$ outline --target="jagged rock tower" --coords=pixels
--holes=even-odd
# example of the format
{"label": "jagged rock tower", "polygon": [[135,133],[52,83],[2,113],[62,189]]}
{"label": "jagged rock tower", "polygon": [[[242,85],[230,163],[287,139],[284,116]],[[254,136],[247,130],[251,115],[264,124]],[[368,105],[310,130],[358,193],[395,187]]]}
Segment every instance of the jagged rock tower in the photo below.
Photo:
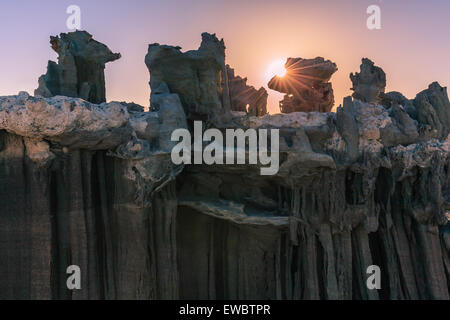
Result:
{"label": "jagged rock tower", "polygon": [[[355,96],[346,98],[336,113],[328,112],[333,100],[329,80],[336,68],[335,63],[321,59],[289,61],[303,71],[291,78],[308,82],[307,88],[277,86],[295,99],[285,113],[259,116],[233,111],[233,105],[241,107],[247,100],[263,106],[263,101],[235,97],[248,89],[241,82],[239,91],[231,88],[225,62],[225,45],[212,34],[203,34],[199,50],[181,52],[179,47],[151,44],[146,59],[151,78],[151,107],[148,113],[133,104],[115,102],[96,104],[88,101],[104,102],[103,64],[118,57],[83,31],[51,39],[60,56],[59,64],[50,64],[35,98],[25,93],[0,98],[0,299],[377,299],[449,299],[450,261],[450,225],[446,215],[450,210],[450,105],[446,89],[435,82],[411,100],[396,92],[384,93],[384,71],[364,59],[360,72],[352,77]],[[194,120],[202,120],[210,127],[222,132],[229,128],[250,129],[277,129],[279,133],[279,171],[271,176],[260,176],[261,164],[227,165],[173,164],[171,133],[176,129],[190,129]],[[68,290],[66,267],[77,264],[82,271],[81,290]],[[367,285],[367,268],[375,264],[381,268],[381,290],[371,290]],[[57,94],[80,96],[84,99],[63,96],[44,98]]]}
{"label": "jagged rock tower", "polygon": [[286,73],[283,77],[274,76],[268,83],[269,88],[286,94],[280,104],[280,110],[283,113],[300,112],[310,112],[314,111],[323,112],[330,112],[334,104],[334,96],[331,82],[329,82],[332,75],[338,70],[336,64],[321,57],[318,57],[314,59],[288,58],[285,65]]}
{"label": "jagged rock tower", "polygon": [[101,43],[94,40],[90,34],[85,31],[77,31],[69,33],[61,33],[59,37],[50,37],[51,48],[58,53],[58,63],[51,61],[48,62],[47,73],[39,78],[39,86],[35,91],[35,95],[39,95],[45,97],[50,97],[60,95],[71,97],[79,97],[87,101],[94,103],[99,103],[106,102],[104,69],[106,63],[119,59],[122,56],[118,53],[113,53],[108,47]]}

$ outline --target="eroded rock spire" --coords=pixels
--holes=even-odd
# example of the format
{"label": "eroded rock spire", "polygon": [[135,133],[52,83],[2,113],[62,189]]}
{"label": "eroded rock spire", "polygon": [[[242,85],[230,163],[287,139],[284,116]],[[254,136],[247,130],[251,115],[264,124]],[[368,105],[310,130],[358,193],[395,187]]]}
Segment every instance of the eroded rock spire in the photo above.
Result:
{"label": "eroded rock spire", "polygon": [[182,103],[188,119],[207,119],[214,122],[225,121],[231,110],[225,61],[225,46],[223,40],[218,40],[215,34],[203,33],[201,47],[197,50],[182,52],[180,47],[176,46],[161,45],[157,43],[149,45],[145,61],[150,73],[150,85],[152,92],[150,104],[153,105],[152,98],[153,92],[159,88],[166,87],[172,93],[178,94]]}
{"label": "eroded rock spire", "polygon": [[319,111],[320,112],[329,112],[332,108],[334,104],[334,97],[332,85],[329,81],[332,75],[338,70],[336,64],[321,57],[313,59],[293,58],[288,58],[285,65],[286,71],[285,76],[281,77],[276,76],[271,79],[268,84],[269,88],[286,94],[280,104],[280,110],[282,113]]}
{"label": "eroded rock spire", "polygon": [[68,33],[61,33],[59,37],[50,37],[51,48],[58,53],[58,63],[51,61],[48,62],[47,73],[39,78],[39,86],[35,91],[35,95],[46,97],[61,95],[72,97],[79,97],[93,103],[101,103],[106,101],[104,68],[106,63],[119,59],[121,57],[120,53],[114,53],[105,45],[93,39],[91,34],[85,31],[77,31]]}
{"label": "eroded rock spire", "polygon": [[235,74],[235,70],[228,65],[226,65],[228,82],[231,102],[231,109],[234,111],[241,111],[253,116],[264,116],[267,112],[267,101],[268,95],[266,90],[262,87],[258,90],[252,86],[247,85],[247,78],[243,78]]}
{"label": "eroded rock spire", "polygon": [[386,74],[381,68],[374,65],[374,62],[367,58],[363,58],[362,63],[360,67],[360,72],[355,74],[351,73],[350,76],[353,85],[351,90],[354,90],[353,97],[364,102],[373,103],[379,102],[381,98],[381,94],[385,92],[386,82]]}

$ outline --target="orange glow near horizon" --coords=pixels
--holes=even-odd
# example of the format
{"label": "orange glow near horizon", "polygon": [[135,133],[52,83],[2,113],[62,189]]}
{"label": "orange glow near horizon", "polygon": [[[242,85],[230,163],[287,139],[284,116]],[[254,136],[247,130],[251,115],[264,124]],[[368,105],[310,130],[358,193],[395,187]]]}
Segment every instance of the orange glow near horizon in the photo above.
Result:
{"label": "orange glow near horizon", "polygon": [[[342,103],[343,98],[352,94],[349,76],[350,72],[358,72],[362,57],[369,58],[386,72],[387,78],[386,92],[397,91],[411,99],[435,80],[445,87],[450,85],[450,74],[447,60],[450,53],[450,42],[442,40],[450,33],[450,24],[445,24],[450,7],[450,0],[432,0],[433,5],[426,1],[409,0],[407,7],[400,1],[384,1],[382,5],[382,29],[369,31],[366,25],[367,2],[352,0],[331,0],[315,1],[309,0],[223,1],[215,0],[181,1],[171,0],[133,1],[133,7],[124,1],[113,0],[79,1],[82,11],[82,28],[92,34],[94,39],[105,44],[114,52],[120,52],[123,58],[107,64],[105,72],[107,101],[126,101],[148,106],[150,97],[149,74],[144,62],[149,43],[156,43],[179,46],[184,51],[199,49],[202,32],[216,33],[218,39],[223,38],[226,46],[226,62],[235,70],[235,74],[247,79],[247,84],[256,88],[265,87],[268,93],[268,111],[273,114],[279,112],[279,102],[285,94],[267,88],[267,84],[273,76],[283,74],[286,57],[311,59],[320,56],[335,62],[339,70],[329,79],[333,86],[335,102],[334,110]],[[3,45],[9,47],[0,54],[0,96],[16,94],[20,91],[27,91],[32,94],[37,87],[39,77],[45,73],[48,60],[57,61],[57,56],[49,46],[49,36],[68,31],[66,27],[66,6],[55,0],[41,1],[27,1],[27,11],[19,1],[0,1],[0,14],[4,13],[0,30]],[[157,26],[171,26],[163,29]],[[272,64],[279,66],[272,70]],[[97,12],[103,12],[100,18]]]}
{"label": "orange glow near horizon", "polygon": [[268,66],[266,70],[265,75],[266,82],[268,82],[275,76],[282,77],[286,74],[285,63],[286,59],[279,59],[272,61]]}

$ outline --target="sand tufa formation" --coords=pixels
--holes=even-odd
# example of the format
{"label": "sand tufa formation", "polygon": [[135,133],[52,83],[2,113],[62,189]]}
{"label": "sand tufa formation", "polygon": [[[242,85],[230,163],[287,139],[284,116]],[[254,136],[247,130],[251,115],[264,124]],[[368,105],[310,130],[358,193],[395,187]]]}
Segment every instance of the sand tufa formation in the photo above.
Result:
{"label": "sand tufa formation", "polygon": [[[336,113],[329,112],[331,96],[311,93],[331,90],[330,77],[337,67],[321,58],[310,60],[289,60],[318,79],[308,82],[307,99],[293,103],[288,113],[269,115],[263,112],[264,103],[243,94],[245,81],[238,86],[231,84],[236,76],[226,67],[224,42],[205,32],[200,50],[183,52],[177,47],[151,44],[145,61],[150,71],[151,107],[147,113],[139,105],[104,101],[104,84],[101,71],[105,63],[118,57],[82,32],[75,32],[56,40],[60,60],[42,79],[34,97],[23,92],[14,96],[0,97],[0,278],[0,299],[318,299],[449,299],[450,261],[450,228],[446,214],[450,209],[450,106],[446,89],[435,82],[410,101],[399,93],[384,93],[383,71],[364,59],[360,73],[352,77],[355,96],[346,98]],[[214,128],[278,128],[280,133],[280,170],[275,176],[260,176],[258,165],[174,165],[170,160],[171,132],[177,128],[190,128],[195,119],[202,119]],[[72,264],[79,265],[82,271],[82,290],[68,291],[66,268]],[[382,269],[381,290],[368,290],[366,267],[376,264]],[[96,75],[88,76],[83,70],[93,64],[99,68],[90,69]],[[60,77],[59,70],[68,70],[82,76],[66,75]],[[241,109],[244,104],[254,106],[249,114]]]}

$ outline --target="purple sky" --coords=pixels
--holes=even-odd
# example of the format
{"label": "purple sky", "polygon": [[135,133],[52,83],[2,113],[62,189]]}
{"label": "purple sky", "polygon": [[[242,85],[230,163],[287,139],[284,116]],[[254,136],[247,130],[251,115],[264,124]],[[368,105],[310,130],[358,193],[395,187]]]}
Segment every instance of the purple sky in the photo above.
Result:
{"label": "purple sky", "polygon": [[[322,56],[335,62],[340,70],[331,78],[335,89],[336,106],[342,103],[342,98],[350,93],[351,83],[348,76],[350,72],[358,71],[361,57],[369,57],[387,73],[387,90],[400,91],[410,98],[434,81],[438,81],[444,86],[450,85],[450,0],[269,0],[197,0],[186,1],[158,0],[123,0],[0,0],[0,37],[2,45],[0,53],[0,95],[15,94],[22,90],[32,93],[37,86],[38,77],[46,71],[47,59],[56,60],[56,55],[49,46],[49,36],[69,31],[66,27],[66,8],[73,4],[80,6],[82,15],[82,29],[92,33],[95,39],[106,44],[114,51],[122,53],[122,58],[106,67],[107,100],[133,101],[148,106],[149,88],[149,76],[144,60],[148,44],[155,42],[180,46],[185,50],[196,49],[199,45],[201,32],[208,31],[224,38],[227,49],[227,61],[239,75],[248,77],[248,83],[257,86],[266,86],[266,68],[272,61],[290,56],[308,58]],[[380,5],[382,29],[371,31],[366,28],[366,8],[372,4]],[[277,102],[281,95],[269,90],[269,108],[272,113],[278,112]]]}

